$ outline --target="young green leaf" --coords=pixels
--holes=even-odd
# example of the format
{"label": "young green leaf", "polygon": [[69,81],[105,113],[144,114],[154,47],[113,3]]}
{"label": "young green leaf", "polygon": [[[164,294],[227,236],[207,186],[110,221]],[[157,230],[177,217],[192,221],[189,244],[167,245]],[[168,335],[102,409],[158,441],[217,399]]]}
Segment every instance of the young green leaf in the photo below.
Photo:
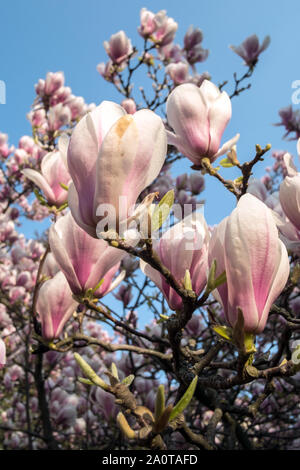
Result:
{"label": "young green leaf", "polygon": [[102,278],[98,283],[92,290],[92,293],[95,293],[100,287],[103,283],[104,282],[104,278]]}
{"label": "young green leaf", "polygon": [[99,386],[103,389],[107,391],[111,389],[110,388],[109,385],[102,380],[89,365],[78,353],[74,353],[74,357],[76,361],[82,370],[83,372],[93,384]]}
{"label": "young green leaf", "polygon": [[171,420],[170,416],[171,416],[173,410],[173,406],[174,405],[170,404],[164,410],[157,422],[155,422],[154,429],[156,433],[159,433],[163,431]]}
{"label": "young green leaf", "polygon": [[159,422],[158,421],[165,409],[165,394],[164,385],[160,384],[162,385],[159,385],[156,396],[155,411],[155,422]]}
{"label": "young green leaf", "polygon": [[135,377],[133,374],[128,375],[130,376],[125,377],[122,381],[123,384],[129,387],[133,381]]}
{"label": "young green leaf", "polygon": [[113,362],[112,361],[111,368],[111,372],[114,377],[118,380],[119,380],[118,371],[115,363]]}
{"label": "young green leaf", "polygon": [[216,325],[212,327],[214,328],[213,329],[219,336],[228,341],[231,341],[232,339],[232,329],[226,326]]}
{"label": "young green leaf", "polygon": [[221,275],[216,278],[214,282],[214,288],[216,288],[220,285],[226,282],[227,280],[226,276],[226,272],[224,271]]}
{"label": "young green leaf", "polygon": [[185,273],[184,280],[184,288],[187,290],[193,290],[192,287],[192,283],[191,279],[190,272],[187,268]]}
{"label": "young green leaf", "polygon": [[227,157],[223,159],[219,162],[222,167],[227,168],[233,167],[234,165]]}
{"label": "young green leaf", "polygon": [[190,402],[194,394],[197,384],[198,378],[199,377],[195,376],[188,388],[182,397],[173,409],[170,415],[170,421],[174,420],[174,419],[186,409]]}
{"label": "young green leaf", "polygon": [[157,231],[162,225],[169,215],[171,209],[174,203],[175,196],[174,191],[175,190],[169,190],[163,197],[159,203],[155,208],[151,218],[151,227],[153,232]]}
{"label": "young green leaf", "polygon": [[215,281],[215,276],[217,265],[217,263],[215,259],[212,262],[209,272],[208,277],[206,289],[206,291],[211,291],[214,289]]}
{"label": "young green leaf", "polygon": [[88,379],[87,379],[80,377],[78,379],[80,383],[87,385],[94,385],[94,383]]}
{"label": "young green leaf", "polygon": [[68,186],[61,182],[59,183],[61,187],[67,191],[68,191],[69,187],[68,189]]}

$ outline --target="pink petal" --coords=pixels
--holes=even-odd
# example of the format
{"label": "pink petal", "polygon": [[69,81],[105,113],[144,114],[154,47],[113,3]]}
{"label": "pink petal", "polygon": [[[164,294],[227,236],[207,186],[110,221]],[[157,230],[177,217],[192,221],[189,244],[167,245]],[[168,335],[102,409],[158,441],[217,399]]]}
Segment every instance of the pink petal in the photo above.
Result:
{"label": "pink petal", "polygon": [[36,309],[39,315],[42,325],[43,337],[48,340],[54,339],[59,337],[65,324],[73,314],[78,304],[72,297],[72,293],[65,277],[61,271],[54,276],[54,278],[43,283],[39,291]]}
{"label": "pink petal", "polygon": [[126,113],[121,106],[111,102],[105,101],[91,112],[88,113],[82,118],[73,131],[68,148],[68,165],[70,173],[77,191],[80,196],[79,201],[81,217],[84,222],[88,224],[93,218],[93,211],[92,213],[94,193],[96,184],[96,163],[100,147],[107,132],[117,119]]}
{"label": "pink petal", "polygon": [[34,182],[43,192],[47,200],[50,204],[55,204],[56,200],[55,196],[50,186],[44,177],[44,176],[35,170],[31,169],[23,169],[22,172],[26,178],[27,178]]}

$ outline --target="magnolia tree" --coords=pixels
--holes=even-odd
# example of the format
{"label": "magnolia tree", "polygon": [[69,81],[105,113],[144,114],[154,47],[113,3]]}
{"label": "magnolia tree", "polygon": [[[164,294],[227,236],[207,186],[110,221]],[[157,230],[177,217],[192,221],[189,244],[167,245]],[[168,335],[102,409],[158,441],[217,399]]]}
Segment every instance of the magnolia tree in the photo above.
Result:
{"label": "magnolia tree", "polygon": [[[234,73],[232,82],[213,83],[208,73],[199,74],[196,67],[208,57],[200,28],[189,27],[182,46],[174,43],[177,23],[162,10],[156,14],[142,8],[138,30],[143,45],[139,50],[121,30],[103,44],[109,60],[97,66],[99,74],[121,93],[120,104],[105,100],[97,106],[73,95],[61,72],[49,73],[35,85],[36,96],[28,116],[33,136],[22,136],[17,148],[9,145],[7,135],[0,134],[1,182],[0,347],[0,448],[9,449],[295,449],[300,447],[299,404],[300,368],[300,291],[300,178],[291,155],[283,151],[273,152],[273,164],[261,180],[252,177],[254,167],[271,147],[256,145],[251,161],[239,162],[236,146],[239,134],[224,144],[222,136],[231,116],[231,100],[250,87],[249,82],[260,56],[270,43],[268,36],[261,44],[255,34],[231,50],[243,58],[246,72],[240,78]],[[207,226],[200,197],[207,177],[219,179],[219,195],[228,190],[236,201],[236,208],[214,227]],[[281,124],[295,141],[300,135],[300,115],[290,107],[280,110]],[[34,240],[21,234],[21,220],[49,220],[49,230]],[[134,81],[141,70],[151,85],[135,89]],[[220,175],[226,173],[228,167],[236,167],[241,175],[233,181]],[[173,163],[178,161],[185,172],[174,178]]]}

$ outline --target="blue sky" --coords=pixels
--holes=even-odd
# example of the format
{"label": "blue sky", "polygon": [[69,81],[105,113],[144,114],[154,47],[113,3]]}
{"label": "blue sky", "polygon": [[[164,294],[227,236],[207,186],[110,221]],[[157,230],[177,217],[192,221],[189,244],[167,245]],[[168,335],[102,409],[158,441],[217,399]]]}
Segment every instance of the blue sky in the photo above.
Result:
{"label": "blue sky", "polygon": [[[233,116],[224,136],[228,138],[240,131],[241,136],[238,148],[239,159],[243,162],[252,157],[256,143],[263,145],[270,142],[274,150],[283,148],[295,153],[295,142],[282,142],[283,129],[272,125],[278,118],[278,109],[291,103],[292,82],[300,78],[299,56],[300,32],[299,23],[300,3],[296,0],[286,2],[266,0],[262,1],[222,0],[201,1],[197,0],[173,1],[146,1],[132,0],[125,2],[118,0],[105,1],[99,0],[28,0],[1,1],[0,40],[1,48],[0,79],[5,81],[7,89],[7,103],[0,106],[0,131],[10,134],[10,143],[17,145],[20,136],[30,133],[30,126],[25,117],[34,97],[33,85],[49,71],[64,70],[66,81],[76,95],[82,95],[87,102],[99,103],[104,99],[121,101],[111,85],[105,82],[96,72],[96,65],[107,58],[101,43],[120,29],[124,29],[135,45],[142,46],[142,41],[137,32],[140,8],[144,6],[153,11],[165,9],[179,24],[176,42],[181,43],[188,26],[192,24],[201,28],[204,34],[204,47],[211,49],[209,59],[198,67],[198,71],[209,71],[215,84],[232,78],[232,72],[242,74],[245,68],[241,59],[228,48],[229,44],[237,45],[248,35],[256,33],[262,40],[266,34],[271,34],[271,45],[263,55],[252,80],[252,88],[233,101]],[[207,188],[204,195],[207,202],[205,210],[206,217],[209,223],[216,223],[234,207],[234,197],[207,176]],[[184,159],[175,170],[182,173],[189,170],[189,161]],[[270,158],[255,172],[258,176],[262,174],[264,167],[272,163]],[[25,232],[31,235],[36,226],[26,224]]]}

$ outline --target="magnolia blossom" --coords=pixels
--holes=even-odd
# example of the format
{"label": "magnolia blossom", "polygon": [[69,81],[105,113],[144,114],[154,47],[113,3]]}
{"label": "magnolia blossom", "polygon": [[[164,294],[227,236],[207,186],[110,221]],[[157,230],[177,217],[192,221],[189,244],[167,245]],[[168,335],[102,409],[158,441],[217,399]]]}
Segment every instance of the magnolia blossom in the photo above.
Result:
{"label": "magnolia blossom", "polygon": [[126,35],[124,31],[120,31],[117,33],[112,35],[109,41],[105,41],[103,44],[106,51],[108,55],[113,62],[117,64],[123,63],[133,51],[131,41]]}
{"label": "magnolia blossom", "polygon": [[121,285],[116,294],[114,294],[115,298],[123,302],[124,307],[125,307],[129,304],[132,299],[131,286],[129,286]]}
{"label": "magnolia blossom", "polygon": [[270,210],[266,205],[253,195],[247,194],[241,197],[236,208],[233,212],[216,227],[212,235],[209,250],[209,262],[216,258],[217,264],[217,276],[226,271],[227,282],[217,288],[216,296],[220,301],[223,307],[227,321],[233,327],[238,317],[238,307],[243,311],[245,332],[257,334],[263,331],[272,305],[283,289],[289,276],[289,261],[286,248],[278,236],[278,232]]}
{"label": "magnolia blossom", "polygon": [[[44,83],[44,87],[43,91],[45,95],[50,95],[57,91],[60,87],[64,85],[64,76],[63,72],[58,72],[52,73],[54,72],[50,72],[46,74],[46,79]],[[42,88],[38,88],[38,90],[36,89],[37,93],[39,90],[39,95]],[[40,85],[42,84],[42,81],[39,81]]]}
{"label": "magnolia blossom", "polygon": [[188,70],[188,64],[183,62],[180,62],[176,63],[172,63],[167,66],[165,70],[169,75],[173,81],[175,85],[178,85],[183,83],[187,81],[189,77]]}
{"label": "magnolia blossom", "polygon": [[270,42],[270,36],[266,36],[262,44],[260,45],[257,35],[253,34],[245,39],[241,45],[236,47],[231,45],[230,48],[237,54],[244,59],[246,65],[250,66],[250,67],[255,65],[257,61],[260,54],[269,46]]}
{"label": "magnolia blossom", "polygon": [[[208,266],[207,257],[209,234],[207,226],[202,214],[195,213],[173,226],[170,230],[166,231],[159,241],[153,243],[153,247],[160,259],[163,265],[167,267],[179,284],[183,285],[185,276],[188,270],[191,280],[192,288],[198,296],[206,284]],[[157,286],[161,290],[171,309],[176,310],[182,309],[183,305],[181,298],[160,273],[142,260],[141,259],[140,266],[142,270]]]}
{"label": "magnolia blossom", "polygon": [[161,47],[163,47],[171,43],[173,40],[178,27],[178,25],[173,19],[168,17],[165,10],[161,10],[155,14],[145,8],[142,8],[140,14],[141,24],[138,29],[139,34],[146,39],[149,38]]}
{"label": "magnolia blossom", "polygon": [[27,168],[21,171],[26,177],[35,183],[43,192],[49,204],[59,207],[66,202],[68,198],[68,194],[67,190],[63,188],[61,184],[67,186],[70,184],[71,178],[67,168],[66,151],[68,143],[68,139],[66,136],[62,136],[59,140],[58,145],[58,151],[54,151],[47,154],[44,157],[41,164],[41,173],[35,170]]}
{"label": "magnolia blossom", "polygon": [[5,366],[6,362],[6,347],[4,342],[0,337],[0,369],[1,369]]}
{"label": "magnolia blossom", "polygon": [[77,97],[73,95],[70,95],[69,99],[68,104],[71,114],[71,119],[74,120],[83,115],[86,109],[86,105],[84,100],[83,97]]}
{"label": "magnolia blossom", "polygon": [[176,147],[196,165],[199,165],[204,157],[209,158],[212,163],[217,157],[226,153],[238,140],[239,134],[227,142],[220,149],[220,144],[223,133],[231,117],[231,102],[229,97],[225,91],[221,92],[214,84],[207,80],[204,80],[200,87],[190,83],[179,85],[169,96],[167,102],[167,113],[168,121],[175,133],[168,131],[168,142]]}
{"label": "magnolia blossom", "polygon": [[158,57],[159,57],[161,61],[168,62],[176,63],[182,61],[183,59],[183,54],[180,45],[179,45],[172,42],[163,47],[159,47],[158,52]]}
{"label": "magnolia blossom", "polygon": [[184,37],[184,50],[187,61],[191,64],[195,64],[197,62],[202,62],[206,60],[208,56],[209,51],[203,48],[201,44],[203,39],[203,35],[202,31],[198,28],[194,28],[193,26],[190,26]]}
{"label": "magnolia blossom", "polygon": [[[298,139],[300,136],[300,110],[298,109],[293,109],[292,105],[288,106],[280,109],[278,113],[281,119],[280,123],[275,123],[275,126],[284,126],[286,131],[283,137],[284,139],[289,136],[289,134],[295,132],[295,139]],[[288,140],[294,140],[292,137]]]}
{"label": "magnolia blossom", "polygon": [[116,73],[115,68],[112,61],[110,60],[106,63],[102,62],[97,65],[97,67],[96,67],[98,72],[105,80],[113,82],[114,81],[114,77]]}
{"label": "magnolia blossom", "polygon": [[198,44],[192,49],[186,52],[185,56],[189,63],[192,65],[198,62],[204,62],[207,58],[209,54],[209,50],[208,49],[204,49],[201,44]]}
{"label": "magnolia blossom", "polygon": [[8,135],[0,132],[0,156],[4,157],[2,158],[7,158],[12,151],[13,149],[13,147],[9,147],[8,142]]}
{"label": "magnolia blossom", "polygon": [[72,115],[69,106],[65,105],[62,103],[58,103],[50,108],[48,115],[48,118],[49,130],[54,131],[55,131],[68,124],[71,120]]}
{"label": "magnolia blossom", "polygon": [[140,14],[140,19],[141,25],[137,28],[139,33],[142,37],[147,38],[153,34],[162,23],[166,13],[163,9],[156,14],[150,11],[145,8],[142,8]]}
{"label": "magnolia blossom", "polygon": [[113,289],[121,282],[125,275],[124,271],[115,281],[111,281],[119,268],[121,259],[125,256],[125,252],[109,246],[104,240],[93,238],[78,226],[69,212],[66,216],[61,217],[51,228],[49,234],[49,240],[51,251],[60,268],[65,275],[71,289],[74,294],[78,294],[85,293],[89,288],[93,289],[98,285],[100,281],[103,281],[94,293],[94,297],[102,297]]}
{"label": "magnolia blossom", "polygon": [[96,225],[105,218],[105,223],[111,228],[117,230],[120,221],[126,220],[139,195],[158,175],[164,163],[167,145],[166,138],[166,132],[161,118],[149,110],[141,110],[131,115],[127,114],[121,106],[111,102],[105,101],[81,119],[72,133],[68,150],[68,166],[73,181],[69,189],[69,207],[77,224],[93,237],[97,238]]}
{"label": "magnolia blossom", "polygon": [[195,28],[191,25],[190,25],[184,37],[184,46],[185,50],[189,50],[192,49],[203,41],[203,35],[202,31],[198,28]]}
{"label": "magnolia blossom", "polygon": [[267,198],[265,202],[273,211],[273,216],[280,234],[281,238],[288,250],[290,250],[299,255],[300,253],[300,232],[299,225],[300,221],[299,212],[299,195],[300,173],[298,173],[290,154],[286,153],[283,158],[284,163],[287,175],[280,186],[280,191],[273,193]]}
{"label": "magnolia blossom", "polygon": [[167,16],[165,11],[163,9],[160,13],[158,28],[152,33],[151,38],[158,46],[162,47],[167,45],[171,43],[175,36],[176,32],[178,28],[178,24],[174,20],[174,19]]}
{"label": "magnolia blossom", "polygon": [[50,98],[50,106],[54,106],[59,103],[64,103],[71,98],[72,94],[71,96],[72,91],[70,87],[62,86],[52,94]]}
{"label": "magnolia blossom", "polygon": [[201,193],[204,189],[205,185],[205,180],[203,176],[198,172],[194,172],[189,175],[189,186],[191,191],[193,195],[197,195]]}
{"label": "magnolia blossom", "polygon": [[134,100],[130,98],[126,98],[128,99],[124,99],[121,103],[121,106],[125,109],[128,114],[133,114],[137,111],[136,104]]}
{"label": "magnolia blossom", "polygon": [[73,298],[72,293],[66,278],[62,272],[58,272],[53,278],[44,282],[39,290],[36,307],[42,327],[42,334],[45,339],[51,340],[59,337],[66,323],[70,319],[78,304]]}
{"label": "magnolia blossom", "polygon": [[[288,174],[283,181],[280,186],[279,195],[281,205],[284,212],[288,218],[290,220],[297,230],[300,230],[300,174],[293,163],[291,155],[287,153],[284,156],[284,161],[287,168]],[[300,155],[300,138],[298,141],[298,152]]]}

